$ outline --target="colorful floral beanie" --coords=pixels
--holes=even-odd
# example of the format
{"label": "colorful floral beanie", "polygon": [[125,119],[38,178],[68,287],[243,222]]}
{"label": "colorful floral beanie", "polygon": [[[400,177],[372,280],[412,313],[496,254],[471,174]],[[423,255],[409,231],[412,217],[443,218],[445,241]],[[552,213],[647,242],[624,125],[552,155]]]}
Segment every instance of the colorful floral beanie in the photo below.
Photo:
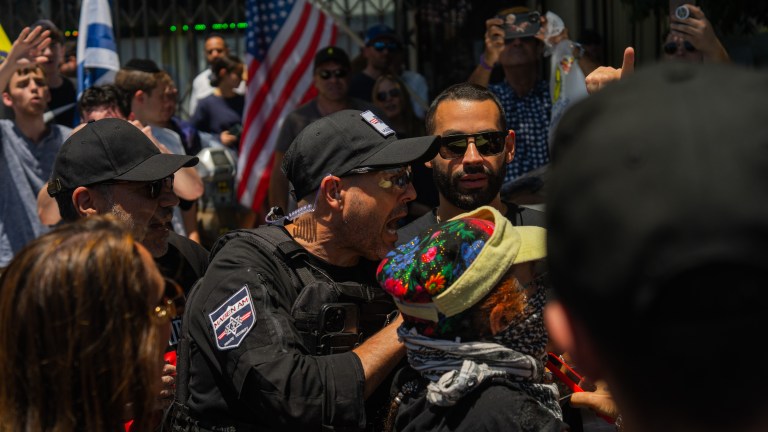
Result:
{"label": "colorful floral beanie", "polygon": [[513,264],[541,259],[546,256],[546,231],[539,227],[515,227],[495,209],[485,206],[474,211],[463,214],[429,229],[387,254],[378,267],[377,277],[380,284],[392,297],[405,318],[411,317],[437,323],[441,318],[454,316],[466,310],[484,298],[498,283]]}

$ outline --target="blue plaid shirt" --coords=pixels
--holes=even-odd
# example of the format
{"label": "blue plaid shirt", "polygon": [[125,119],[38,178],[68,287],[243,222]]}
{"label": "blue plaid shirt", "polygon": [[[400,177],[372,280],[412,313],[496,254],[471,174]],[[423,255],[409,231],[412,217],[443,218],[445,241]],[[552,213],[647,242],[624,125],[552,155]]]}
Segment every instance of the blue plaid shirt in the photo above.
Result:
{"label": "blue plaid shirt", "polygon": [[549,126],[552,106],[548,82],[541,79],[527,95],[520,98],[506,81],[497,84],[489,85],[489,89],[498,96],[505,111],[507,126],[515,132],[516,140],[514,160],[507,167],[505,183],[514,179],[549,162],[548,140]]}

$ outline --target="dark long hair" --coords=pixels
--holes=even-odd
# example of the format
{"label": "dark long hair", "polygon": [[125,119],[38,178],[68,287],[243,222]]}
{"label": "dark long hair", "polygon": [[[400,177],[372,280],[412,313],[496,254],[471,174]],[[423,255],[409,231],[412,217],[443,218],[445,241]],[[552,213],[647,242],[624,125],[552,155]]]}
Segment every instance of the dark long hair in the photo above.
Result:
{"label": "dark long hair", "polygon": [[148,430],[150,414],[159,391],[162,362],[161,326],[150,314],[159,293],[158,270],[145,265],[127,228],[111,217],[98,216],[67,224],[29,243],[13,260],[0,279],[0,397],[0,431],[121,431],[130,406],[137,430]]}
{"label": "dark long hair", "polygon": [[375,101],[376,95],[379,91],[379,87],[383,81],[390,81],[394,83],[400,91],[401,113],[405,130],[401,131],[396,131],[399,138],[406,138],[420,136],[424,136],[424,131],[423,122],[415,114],[413,108],[409,90],[400,78],[390,74],[386,74],[381,76],[376,80],[372,90],[372,100]]}

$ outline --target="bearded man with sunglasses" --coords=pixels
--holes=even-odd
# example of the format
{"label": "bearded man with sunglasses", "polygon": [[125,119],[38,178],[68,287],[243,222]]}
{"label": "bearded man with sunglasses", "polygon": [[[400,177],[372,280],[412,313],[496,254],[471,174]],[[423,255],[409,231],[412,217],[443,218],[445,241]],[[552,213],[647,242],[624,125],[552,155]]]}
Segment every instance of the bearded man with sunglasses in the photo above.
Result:
{"label": "bearded man with sunglasses", "polygon": [[279,168],[282,164],[283,158],[291,143],[306,126],[320,118],[344,109],[367,110],[377,110],[371,104],[360,99],[349,96],[349,81],[350,61],[346,52],[338,47],[331,46],[320,49],[316,54],[314,60],[313,83],[318,93],[316,97],[298,108],[286,116],[279,133],[273,158],[273,168],[270,180],[268,198],[270,207],[277,206],[287,211],[295,209],[295,201],[290,201],[288,180]]}
{"label": "bearded man with sunglasses", "polygon": [[370,111],[343,110],[317,120],[302,131],[287,150],[282,167],[299,201],[299,209],[283,217],[276,211],[267,217],[271,225],[226,234],[213,246],[208,271],[189,296],[182,331],[176,409],[171,430],[204,431],[371,430],[375,415],[388,399],[388,385],[381,385],[406,352],[397,340],[396,329],[400,322],[392,313],[397,307],[375,282],[376,266],[397,241],[397,223],[408,213],[406,204],[417,196],[411,182],[410,165],[431,159],[436,152],[436,137],[397,138],[392,129]]}
{"label": "bearded man with sunglasses", "polygon": [[507,166],[515,157],[515,132],[507,129],[504,112],[500,102],[493,92],[484,87],[469,83],[461,83],[449,87],[436,97],[426,115],[426,133],[439,136],[439,152],[426,166],[432,169],[433,178],[439,194],[439,206],[399,230],[398,244],[404,243],[429,227],[448,220],[458,215],[485,205],[493,207],[504,215],[515,225],[525,225],[544,226],[545,220],[542,212],[503,201],[500,194]]}

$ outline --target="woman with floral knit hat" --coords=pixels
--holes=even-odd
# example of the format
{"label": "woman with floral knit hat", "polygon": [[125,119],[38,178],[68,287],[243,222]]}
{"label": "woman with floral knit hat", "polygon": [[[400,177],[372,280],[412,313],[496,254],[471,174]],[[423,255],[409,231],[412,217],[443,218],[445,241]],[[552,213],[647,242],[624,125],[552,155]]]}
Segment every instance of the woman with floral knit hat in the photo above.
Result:
{"label": "woman with floral knit hat", "polygon": [[559,431],[569,429],[562,419],[556,386],[544,382],[544,364],[548,339],[542,317],[545,298],[542,275],[537,275],[538,265],[546,255],[546,233],[543,228],[526,226],[516,227],[492,207],[482,207],[431,228],[389,253],[379,266],[377,276],[381,285],[394,299],[405,320],[397,333],[406,346],[410,369],[402,370],[396,380],[397,394],[394,398],[387,427],[399,431],[481,431],[486,430]]}

